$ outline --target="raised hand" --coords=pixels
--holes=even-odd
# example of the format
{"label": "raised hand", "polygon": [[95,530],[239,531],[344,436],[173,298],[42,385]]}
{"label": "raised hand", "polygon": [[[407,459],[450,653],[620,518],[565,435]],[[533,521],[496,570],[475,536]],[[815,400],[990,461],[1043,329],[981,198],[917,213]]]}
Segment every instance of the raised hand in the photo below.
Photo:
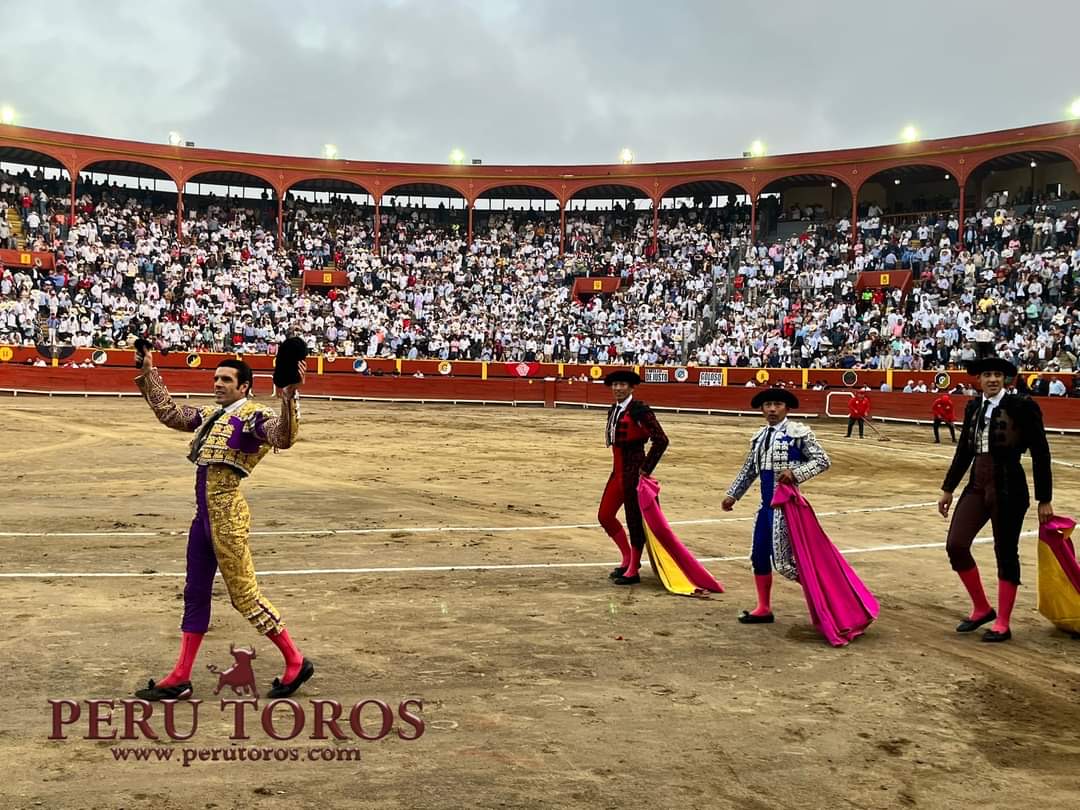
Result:
{"label": "raised hand", "polygon": [[279,393],[282,399],[286,400],[295,398],[297,392],[304,383],[306,379],[306,374],[307,368],[306,361],[300,360],[297,366],[300,382],[296,384],[290,385],[280,389]]}

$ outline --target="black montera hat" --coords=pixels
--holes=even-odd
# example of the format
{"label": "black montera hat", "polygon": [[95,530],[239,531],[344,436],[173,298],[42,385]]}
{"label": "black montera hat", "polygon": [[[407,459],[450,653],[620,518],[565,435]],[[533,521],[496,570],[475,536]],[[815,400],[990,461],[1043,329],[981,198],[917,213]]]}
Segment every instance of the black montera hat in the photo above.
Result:
{"label": "black montera hat", "polygon": [[625,382],[633,386],[640,385],[642,381],[640,376],[635,372],[631,370],[618,370],[608,374],[603,381],[605,385],[610,386],[616,382]]}
{"label": "black montera hat", "polygon": [[782,388],[775,387],[762,390],[756,394],[751,401],[751,407],[758,409],[768,402],[779,402],[784,404],[790,409],[797,409],[799,406],[798,398],[791,392]]}
{"label": "black montera hat", "polygon": [[299,362],[305,359],[309,353],[309,348],[303,339],[298,337],[288,337],[280,346],[275,359],[273,378],[274,385],[278,388],[283,388],[290,385],[294,385],[300,382],[300,378],[297,366]]}
{"label": "black montera hat", "polygon": [[1016,377],[1018,373],[1017,367],[1011,362],[1000,357],[992,356],[975,360],[966,364],[966,369],[968,373],[974,376],[979,376],[981,373],[989,371],[998,371],[1011,378]]}

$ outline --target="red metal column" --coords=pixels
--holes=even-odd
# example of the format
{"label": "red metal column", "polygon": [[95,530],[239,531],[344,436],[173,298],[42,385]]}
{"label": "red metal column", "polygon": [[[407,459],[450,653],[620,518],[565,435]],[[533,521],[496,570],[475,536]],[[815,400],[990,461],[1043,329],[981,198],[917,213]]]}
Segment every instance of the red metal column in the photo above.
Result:
{"label": "red metal column", "polygon": [[277,229],[277,246],[278,250],[281,250],[283,246],[283,199],[282,195],[278,194]]}
{"label": "red metal column", "polygon": [[652,245],[654,253],[658,250],[658,233],[659,211],[659,201],[654,202],[653,210]]}
{"label": "red metal column", "polygon": [[76,215],[76,197],[77,175],[71,175],[71,187],[70,210],[70,214],[69,227],[74,228]]}
{"label": "red metal column", "polygon": [[560,205],[560,257],[564,256],[565,252],[566,224],[566,219],[565,202]]}
{"label": "red metal column", "polygon": [[467,231],[467,245],[471,247],[473,239],[473,204],[467,201],[467,216],[468,220]]}
{"label": "red metal column", "polygon": [[751,202],[751,210],[750,233],[751,244],[756,243],[757,239],[756,226],[756,213],[757,195],[753,194]]}
{"label": "red metal column", "polygon": [[180,186],[178,186],[177,191],[177,237],[178,241],[182,241],[183,235],[182,229],[184,208],[183,207],[183,192]]}
{"label": "red metal column", "polygon": [[374,251],[377,257],[379,255],[380,241],[380,222],[381,218],[380,211],[380,201],[379,197],[375,197],[374,222]]}
{"label": "red metal column", "polygon": [[852,197],[851,226],[850,230],[851,236],[851,242],[852,248],[857,243],[858,239],[857,210],[858,210],[857,200],[858,196],[858,188],[852,188]]}
{"label": "red metal column", "polygon": [[965,195],[965,183],[957,178],[960,186],[959,191],[959,213],[958,244],[962,249],[964,246],[964,239]]}

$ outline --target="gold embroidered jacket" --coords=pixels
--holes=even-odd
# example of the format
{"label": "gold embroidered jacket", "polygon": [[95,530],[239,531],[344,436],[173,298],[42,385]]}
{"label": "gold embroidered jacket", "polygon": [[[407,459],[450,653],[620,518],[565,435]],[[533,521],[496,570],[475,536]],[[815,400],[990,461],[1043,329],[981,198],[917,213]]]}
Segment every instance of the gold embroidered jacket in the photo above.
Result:
{"label": "gold embroidered jacket", "polygon": [[[271,448],[287,449],[295,443],[298,433],[298,416],[296,400],[291,398],[285,404],[286,411],[280,418],[270,409],[250,400],[217,420],[211,428],[194,461],[197,465],[222,464],[229,466],[246,477]],[[136,383],[160,422],[173,429],[196,433],[202,425],[220,410],[219,406],[192,407],[178,405],[171,397],[158,371],[156,368],[136,378]]]}

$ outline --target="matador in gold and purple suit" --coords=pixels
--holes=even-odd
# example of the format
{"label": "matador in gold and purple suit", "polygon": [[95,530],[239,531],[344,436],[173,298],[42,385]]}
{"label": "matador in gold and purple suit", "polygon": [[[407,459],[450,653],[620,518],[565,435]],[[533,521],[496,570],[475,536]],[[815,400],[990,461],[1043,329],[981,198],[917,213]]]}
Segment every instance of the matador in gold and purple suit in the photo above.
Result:
{"label": "matador in gold and purple suit", "polygon": [[287,400],[281,417],[250,399],[244,398],[223,409],[216,406],[197,408],[175,404],[156,368],[135,380],[160,422],[173,429],[195,433],[188,458],[196,465],[196,514],[189,531],[182,631],[205,634],[210,622],[212,585],[216,570],[219,566],[233,606],[263,635],[279,630],[283,625],[280,614],[262,594],[257,583],[249,546],[250,512],[239,486],[271,448],[287,449],[295,442],[299,430],[296,399]]}
{"label": "matador in gold and purple suit", "polygon": [[[188,457],[196,466],[196,513],[188,535],[181,650],[177,665],[167,677],[136,692],[136,696],[146,700],[185,699],[192,695],[191,669],[210,620],[213,580],[219,567],[234,608],[283,653],[286,667],[284,677],[274,681],[267,698],[288,697],[315,672],[313,664],[301,655],[284,626],[279,612],[259,589],[249,546],[250,512],[238,485],[269,451],[291,447],[298,435],[298,406],[291,388],[283,391],[281,416],[254,402],[244,393],[229,404],[195,408],[175,404],[157,370],[151,367],[135,380],[159,421],[174,429],[195,433]],[[225,365],[250,389],[251,369],[240,361],[224,361],[215,373],[215,381]]]}

